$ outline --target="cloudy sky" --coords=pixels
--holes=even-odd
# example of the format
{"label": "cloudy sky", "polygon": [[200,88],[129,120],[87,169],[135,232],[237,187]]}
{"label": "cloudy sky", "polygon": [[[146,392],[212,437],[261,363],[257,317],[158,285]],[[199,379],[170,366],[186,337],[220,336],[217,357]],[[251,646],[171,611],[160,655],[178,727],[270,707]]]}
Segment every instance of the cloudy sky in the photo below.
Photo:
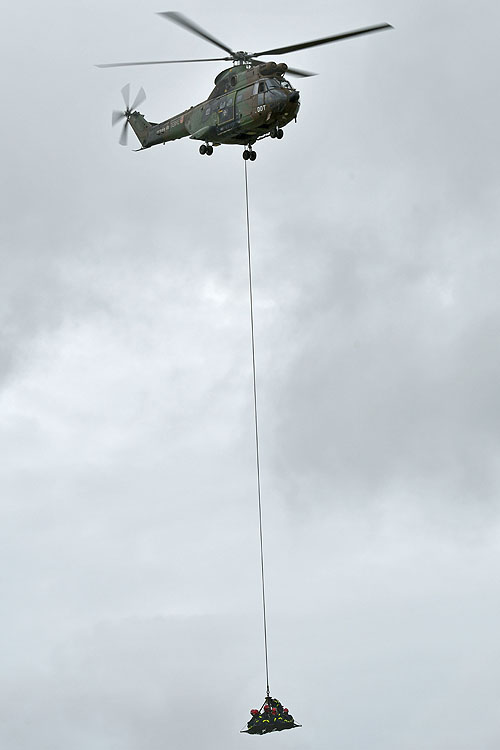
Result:
{"label": "cloudy sky", "polygon": [[[0,746],[6,750],[159,750],[167,747],[237,749],[262,742],[291,750],[499,750],[499,703],[500,427],[500,307],[498,89],[500,11],[493,2],[364,0],[279,4],[192,3],[172,7],[127,1],[33,3],[6,7],[1,30],[2,158],[0,309],[0,502],[1,607]],[[283,45],[386,21],[396,30],[288,55],[288,64],[319,72],[318,77],[299,81],[302,109],[281,140],[260,142],[257,162],[249,164],[269,631],[271,691],[285,702],[304,728],[261,739],[239,734],[251,708],[260,706],[265,688],[260,592],[244,202],[244,166],[240,147],[221,147],[207,160],[188,139],[140,153],[120,147],[110,121],[125,82],[148,93],[141,111],[156,122],[206,98],[220,67],[216,64],[100,70],[93,63],[218,55],[214,48],[154,14],[163,10],[180,10],[237,50]]]}

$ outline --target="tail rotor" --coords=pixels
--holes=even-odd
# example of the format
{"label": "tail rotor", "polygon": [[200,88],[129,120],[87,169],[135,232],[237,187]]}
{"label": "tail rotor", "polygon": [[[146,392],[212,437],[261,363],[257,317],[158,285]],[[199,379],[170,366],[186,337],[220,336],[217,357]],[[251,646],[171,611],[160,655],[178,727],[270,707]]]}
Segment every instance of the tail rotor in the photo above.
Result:
{"label": "tail rotor", "polygon": [[127,146],[129,118],[133,111],[145,101],[146,97],[143,87],[141,87],[131,106],[130,103],[130,84],[126,84],[121,90],[125,105],[125,111],[114,110],[112,114],[112,125],[114,126],[120,121],[124,120],[123,127],[121,132],[119,141],[120,145]]}

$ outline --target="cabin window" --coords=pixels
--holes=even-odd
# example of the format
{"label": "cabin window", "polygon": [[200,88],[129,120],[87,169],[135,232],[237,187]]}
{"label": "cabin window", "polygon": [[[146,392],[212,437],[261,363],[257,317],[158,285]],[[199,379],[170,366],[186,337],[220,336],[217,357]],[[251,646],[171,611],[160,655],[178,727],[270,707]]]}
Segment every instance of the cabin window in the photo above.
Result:
{"label": "cabin window", "polygon": [[244,95],[243,96],[243,91],[239,91],[236,96],[236,103],[239,103],[243,101]]}
{"label": "cabin window", "polygon": [[261,81],[260,83],[259,81],[258,93],[264,93],[267,89],[267,82],[265,81]]}
{"label": "cabin window", "polygon": [[232,87],[236,86],[237,82],[237,80],[236,76],[232,75],[230,79],[230,83],[231,87]]}

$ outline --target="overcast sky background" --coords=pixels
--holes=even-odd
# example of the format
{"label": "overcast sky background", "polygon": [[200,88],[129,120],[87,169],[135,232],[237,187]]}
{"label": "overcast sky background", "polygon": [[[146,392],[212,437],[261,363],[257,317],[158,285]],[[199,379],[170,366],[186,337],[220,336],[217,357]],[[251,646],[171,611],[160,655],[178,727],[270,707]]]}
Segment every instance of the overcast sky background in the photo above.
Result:
{"label": "overcast sky background", "polygon": [[[159,750],[164,747],[234,749],[260,743],[293,750],[499,750],[500,416],[500,308],[498,90],[500,9],[493,2],[364,0],[279,4],[265,3],[161,6],[148,2],[49,2],[8,5],[2,19],[0,82],[3,95],[0,308],[0,498],[1,611],[0,746],[6,750]],[[148,93],[141,110],[152,122],[167,118],[206,98],[220,67],[216,64],[97,70],[94,62],[216,56],[216,49],[153,14],[179,9],[235,49],[258,50],[388,21],[396,30],[288,55],[288,64],[321,74],[298,82],[302,105],[297,124],[287,126],[284,140],[258,143],[258,160],[249,164],[269,631],[271,687],[304,728],[259,739],[238,734],[265,691],[261,614],[244,207],[244,166],[240,147],[219,147],[209,160],[188,139],[140,153],[120,147],[110,120],[125,82]]]}

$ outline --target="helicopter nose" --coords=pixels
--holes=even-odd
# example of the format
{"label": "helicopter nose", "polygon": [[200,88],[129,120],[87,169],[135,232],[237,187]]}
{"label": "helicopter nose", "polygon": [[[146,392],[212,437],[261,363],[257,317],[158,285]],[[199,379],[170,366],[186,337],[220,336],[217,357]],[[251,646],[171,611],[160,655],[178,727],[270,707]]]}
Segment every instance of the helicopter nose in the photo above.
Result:
{"label": "helicopter nose", "polygon": [[292,92],[289,97],[289,101],[293,103],[298,102],[300,96],[299,91],[296,91],[296,90]]}

